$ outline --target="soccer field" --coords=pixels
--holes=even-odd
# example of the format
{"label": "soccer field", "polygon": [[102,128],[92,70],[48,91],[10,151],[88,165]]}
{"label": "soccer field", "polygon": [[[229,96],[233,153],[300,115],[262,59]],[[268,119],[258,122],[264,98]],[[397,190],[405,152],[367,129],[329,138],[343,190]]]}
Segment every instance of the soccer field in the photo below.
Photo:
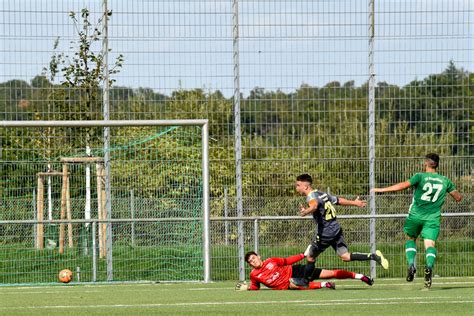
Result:
{"label": "soccer field", "polygon": [[407,283],[401,279],[393,279],[377,280],[373,288],[354,280],[336,280],[337,287],[336,291],[327,289],[304,291],[273,291],[265,289],[258,292],[235,292],[234,283],[220,282],[208,284],[196,283],[117,284],[102,285],[92,284],[75,284],[52,286],[10,286],[0,287],[0,315],[26,314],[45,315],[65,314],[82,315],[96,315],[180,314],[267,314],[281,315],[285,314],[362,315],[372,314],[385,315],[447,315],[471,315],[474,308],[474,278],[434,278],[431,290],[424,290],[422,279],[418,278],[412,283]]}

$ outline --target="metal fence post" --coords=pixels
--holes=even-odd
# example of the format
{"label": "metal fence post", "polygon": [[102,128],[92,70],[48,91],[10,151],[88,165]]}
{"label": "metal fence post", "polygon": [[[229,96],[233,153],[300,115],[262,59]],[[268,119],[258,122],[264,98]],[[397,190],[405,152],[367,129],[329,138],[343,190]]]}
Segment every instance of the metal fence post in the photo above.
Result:
{"label": "metal fence post", "polygon": [[[104,78],[103,109],[104,121],[108,121],[110,116],[109,107],[110,107],[109,100],[109,92],[110,88],[109,81],[108,56],[109,49],[108,48],[108,11],[107,0],[103,0],[103,12],[104,16],[103,29],[103,39],[102,46],[104,57],[104,66],[103,70]],[[104,126],[104,155],[105,177],[105,182],[106,202],[105,200],[106,217],[109,221],[112,218],[111,213],[111,176],[110,153],[110,126]],[[107,280],[112,282],[113,276],[112,235],[112,223],[108,222],[106,226],[106,250],[107,272]]]}
{"label": "metal fence post", "polygon": [[[224,217],[227,218],[228,216],[228,190],[226,186],[224,189]],[[224,226],[225,224],[224,230],[225,228],[225,245],[227,246],[229,243],[229,222],[227,221],[225,221]]]}
{"label": "metal fence post", "polygon": [[[132,221],[135,217],[135,204],[134,191],[132,188],[130,191],[130,205],[131,217]],[[131,223],[131,243],[132,247],[135,246],[135,222],[133,221]]]}
{"label": "metal fence post", "polygon": [[[243,215],[242,186],[242,157],[241,134],[240,109],[240,84],[239,61],[239,24],[238,20],[239,12],[238,8],[239,4],[238,0],[233,0],[232,9],[233,7],[233,49],[234,83],[234,99],[233,97],[234,106],[235,152],[236,180],[237,216],[242,217]],[[238,243],[239,265],[239,276],[240,280],[245,280],[244,247],[244,236],[243,221],[238,221]]]}
{"label": "metal fence post", "polygon": [[[369,119],[369,129],[368,134],[369,142],[369,188],[375,188],[375,75],[374,52],[375,29],[374,0],[369,1],[369,52],[368,56],[369,68],[369,78],[368,85],[369,93],[368,97]],[[375,254],[376,248],[376,231],[375,218],[371,216],[369,227],[370,225],[370,242],[371,252]],[[375,217],[376,211],[375,198],[375,193],[371,191],[369,200],[370,214]],[[374,279],[376,276],[376,266],[374,261],[370,261],[370,267],[371,275]]]}
{"label": "metal fence post", "polygon": [[255,219],[254,222],[254,250],[257,254],[258,253],[259,243],[259,224],[258,219]]}
{"label": "metal fence post", "polygon": [[97,255],[96,232],[96,227],[97,223],[95,221],[93,222],[92,223],[92,281],[95,282],[97,281]]}
{"label": "metal fence post", "polygon": [[[32,197],[33,215],[33,219],[36,220],[37,220],[37,216],[36,199],[36,191],[34,188],[32,192],[33,193]],[[34,239],[34,248],[37,249],[38,247],[37,229],[37,225],[33,225]]]}

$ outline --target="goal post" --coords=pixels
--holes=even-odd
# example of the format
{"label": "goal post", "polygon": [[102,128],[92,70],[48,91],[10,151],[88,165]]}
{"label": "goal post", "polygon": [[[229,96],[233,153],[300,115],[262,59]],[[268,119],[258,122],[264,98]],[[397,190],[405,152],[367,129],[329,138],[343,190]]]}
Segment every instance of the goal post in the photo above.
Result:
{"label": "goal post", "polygon": [[[103,205],[111,205],[112,210],[105,208],[106,215],[98,219],[100,233],[105,234],[106,262],[92,268],[100,270],[106,268],[108,277],[114,271],[114,279],[117,271],[126,269],[127,261],[116,263],[112,253],[112,243],[123,246],[126,242],[121,233],[131,229],[123,227],[112,232],[111,224],[132,224],[133,242],[146,248],[158,247],[157,253],[170,251],[170,266],[186,265],[185,249],[181,255],[177,249],[168,250],[168,246],[179,240],[181,248],[192,238],[201,239],[202,263],[202,281],[210,282],[210,214],[209,191],[209,140],[207,119],[191,119],[187,120],[114,120],[92,121],[2,121],[0,140],[2,147],[2,161],[8,164],[23,160],[27,164],[34,160],[53,165],[58,169],[63,165],[70,165],[69,169],[65,166],[62,178],[63,186],[53,183],[53,193],[60,202],[55,204],[56,220],[50,221],[36,217],[36,224],[41,226],[41,235],[44,224],[58,223],[59,209],[64,213],[64,205],[76,204],[84,189],[76,184],[84,180],[70,179],[70,174],[74,176],[76,166],[88,164],[102,168],[93,157],[102,156],[104,167],[114,162],[117,169],[113,175],[103,172],[97,175],[97,187],[103,185],[99,178],[103,177],[107,181],[115,181],[111,185],[116,187],[113,194],[108,190],[98,189],[97,197],[99,209]],[[99,140],[106,135],[105,129],[112,129],[118,133],[111,133],[115,141],[110,144],[102,138],[102,148],[95,147],[102,155],[93,152],[92,163],[85,155],[85,148],[89,146],[89,138]],[[76,227],[72,227],[68,208],[68,219],[61,217],[61,236],[64,237],[64,225],[68,226],[69,230],[79,231],[77,220],[83,220],[76,215],[72,222]],[[43,176],[40,169],[28,176],[35,179],[34,186],[40,183],[37,195],[45,192],[46,183],[38,179]],[[34,194],[36,208],[35,215],[42,216],[43,198]],[[43,235],[32,238],[35,246],[43,246]],[[193,213],[194,219],[180,211],[194,210],[198,207],[200,212]],[[10,136],[12,129],[23,129],[23,135]],[[30,156],[25,157],[25,146],[19,143],[27,143]],[[150,135],[150,129],[162,127],[163,131],[155,131]],[[147,275],[146,270],[141,274],[137,273],[135,279]],[[171,223],[161,216],[168,216],[176,221]],[[37,154],[40,150],[51,155],[43,159],[44,154]],[[4,188],[5,192],[15,192],[16,188]],[[18,220],[26,218],[22,215],[8,219]],[[4,176],[8,177],[9,168],[4,167]],[[5,193],[13,200],[16,193]],[[163,200],[157,201],[155,194],[161,195]],[[194,276],[184,276],[185,280],[193,280]],[[101,223],[107,226],[107,230],[101,230]],[[192,222],[200,223],[194,230]],[[71,251],[66,250],[64,256],[70,256]],[[130,193],[130,200],[125,194],[128,189]],[[24,223],[31,226],[31,218]],[[154,234],[158,229],[163,235]],[[76,246],[76,240],[68,244]],[[171,278],[179,282],[179,276]],[[118,276],[118,280],[130,281]],[[37,129],[46,131],[38,134]],[[196,126],[200,131],[196,129],[186,130]],[[172,157],[171,150],[176,150]],[[25,176],[18,174],[18,179]]]}

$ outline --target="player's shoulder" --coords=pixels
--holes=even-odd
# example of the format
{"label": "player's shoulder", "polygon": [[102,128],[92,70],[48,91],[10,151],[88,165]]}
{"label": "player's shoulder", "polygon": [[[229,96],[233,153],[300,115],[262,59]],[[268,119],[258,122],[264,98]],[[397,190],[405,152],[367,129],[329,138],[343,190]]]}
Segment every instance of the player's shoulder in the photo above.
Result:
{"label": "player's shoulder", "polygon": [[250,278],[252,279],[257,278],[258,274],[261,272],[261,268],[253,268],[250,273]]}
{"label": "player's shoulder", "polygon": [[414,173],[413,177],[416,177],[426,181],[427,180],[434,180],[438,181],[442,178],[440,174],[431,172],[420,172],[415,174]]}
{"label": "player's shoulder", "polygon": [[412,178],[416,178],[415,177],[419,178],[423,178],[430,174],[431,173],[423,172],[417,172],[419,173],[414,173],[412,176]]}
{"label": "player's shoulder", "polygon": [[262,267],[266,266],[267,265],[271,262],[274,261],[272,257],[268,258],[264,260],[262,260]]}
{"label": "player's shoulder", "polygon": [[449,177],[445,175],[441,174],[438,173],[439,176],[444,179],[448,181],[451,181]]}
{"label": "player's shoulder", "polygon": [[453,187],[454,186],[455,186],[452,180],[448,177],[444,175],[439,174],[440,178],[444,181],[443,182],[449,186]]}
{"label": "player's shoulder", "polygon": [[426,172],[422,174],[423,178],[427,180],[437,181],[450,182],[452,181],[446,176],[439,173]]}
{"label": "player's shoulder", "polygon": [[253,268],[252,269],[250,272],[250,275],[251,277],[256,275],[257,274],[259,269]]}
{"label": "player's shoulder", "polygon": [[416,185],[420,183],[426,182],[428,173],[424,172],[420,172],[413,174],[411,178],[408,180],[411,185]]}
{"label": "player's shoulder", "polygon": [[316,189],[309,192],[307,196],[311,198],[318,198],[322,195],[326,193],[317,189]]}

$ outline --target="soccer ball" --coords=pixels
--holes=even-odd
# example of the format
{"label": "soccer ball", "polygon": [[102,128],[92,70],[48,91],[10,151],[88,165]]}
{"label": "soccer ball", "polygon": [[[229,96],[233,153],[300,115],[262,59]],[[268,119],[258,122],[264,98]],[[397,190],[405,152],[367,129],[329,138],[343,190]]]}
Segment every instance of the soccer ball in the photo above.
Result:
{"label": "soccer ball", "polygon": [[58,277],[59,281],[63,283],[69,283],[72,279],[73,275],[71,270],[67,269],[64,269],[60,271]]}

